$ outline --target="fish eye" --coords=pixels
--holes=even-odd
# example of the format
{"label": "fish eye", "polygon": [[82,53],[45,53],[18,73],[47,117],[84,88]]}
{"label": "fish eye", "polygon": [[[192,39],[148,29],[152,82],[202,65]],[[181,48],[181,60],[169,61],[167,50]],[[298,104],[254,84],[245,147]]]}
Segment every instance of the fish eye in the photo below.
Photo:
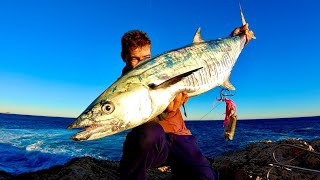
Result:
{"label": "fish eye", "polygon": [[102,111],[108,114],[109,114],[113,112],[115,108],[113,104],[113,103],[108,101],[107,103],[106,101],[106,103],[102,105]]}

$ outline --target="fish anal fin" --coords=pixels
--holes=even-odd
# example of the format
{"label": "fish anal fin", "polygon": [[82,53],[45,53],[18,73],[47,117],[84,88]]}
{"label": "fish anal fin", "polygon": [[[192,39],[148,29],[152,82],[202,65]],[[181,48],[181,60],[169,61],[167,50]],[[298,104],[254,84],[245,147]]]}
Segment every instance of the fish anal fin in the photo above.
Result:
{"label": "fish anal fin", "polygon": [[229,80],[230,76],[231,73],[229,73],[222,85],[224,87],[229,90],[235,90],[235,88],[231,83]]}
{"label": "fish anal fin", "polygon": [[222,86],[229,90],[235,90],[235,87],[231,84],[229,80],[227,81],[225,81]]}
{"label": "fish anal fin", "polygon": [[167,87],[174,84],[178,82],[183,78],[188,76],[193,73],[203,68],[204,67],[200,67],[200,68],[195,69],[182,74],[176,76],[167,80],[168,81],[165,81],[160,84],[151,83],[147,86],[152,89],[156,89],[160,88]]}

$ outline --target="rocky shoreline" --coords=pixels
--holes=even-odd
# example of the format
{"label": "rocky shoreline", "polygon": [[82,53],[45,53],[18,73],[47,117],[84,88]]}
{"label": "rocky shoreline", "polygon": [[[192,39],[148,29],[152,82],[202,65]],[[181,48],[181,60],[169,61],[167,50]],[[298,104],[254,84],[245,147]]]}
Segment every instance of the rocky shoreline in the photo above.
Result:
{"label": "rocky shoreline", "polygon": [[[247,145],[247,147],[241,150],[227,152],[213,158],[208,158],[214,168],[219,170],[220,175],[220,179],[225,179],[230,180],[235,179],[239,180],[254,179],[267,179],[267,175],[269,174],[269,179],[311,179],[320,180],[320,173],[303,170],[299,170],[293,167],[300,167],[320,171],[320,154],[316,154],[320,151],[320,139],[314,140],[308,142],[297,139],[288,139],[275,142],[268,141],[258,142]],[[0,171],[0,180],[9,179],[7,180],[18,179],[51,180],[66,179],[71,180],[94,179],[114,180],[119,179],[119,174],[118,170],[120,162],[104,160],[99,160],[89,157],[83,157],[81,158],[75,158],[64,165],[60,165],[54,166],[48,169],[41,170],[34,172],[25,173],[15,176],[9,174],[3,171]],[[170,170],[160,170],[156,168],[148,170],[148,179],[157,180],[165,180],[174,179],[174,177]],[[287,168],[279,164],[281,163],[292,166],[291,171],[286,169]],[[273,158],[273,153],[278,163]]]}

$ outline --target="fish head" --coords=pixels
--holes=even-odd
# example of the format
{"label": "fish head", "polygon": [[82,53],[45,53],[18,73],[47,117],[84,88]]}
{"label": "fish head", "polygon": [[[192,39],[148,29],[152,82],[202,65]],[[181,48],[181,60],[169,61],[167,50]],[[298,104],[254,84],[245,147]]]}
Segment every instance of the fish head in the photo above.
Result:
{"label": "fish head", "polygon": [[68,126],[68,129],[75,128],[85,128],[85,129],[71,137],[74,140],[79,141],[92,140],[97,139],[130,129],[146,122],[147,122],[152,114],[152,106],[148,88],[143,86],[133,86],[123,91],[114,94],[113,92],[111,96],[105,97],[109,93],[104,93],[97,98],[73,123]]}

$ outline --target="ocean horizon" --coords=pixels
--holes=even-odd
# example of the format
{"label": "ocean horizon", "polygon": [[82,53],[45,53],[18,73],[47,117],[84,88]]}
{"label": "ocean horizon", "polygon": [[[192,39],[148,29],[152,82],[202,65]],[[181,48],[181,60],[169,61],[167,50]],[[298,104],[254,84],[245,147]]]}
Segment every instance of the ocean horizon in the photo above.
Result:
{"label": "ocean horizon", "polygon": [[[59,116],[49,115],[31,114],[11,113],[13,112],[0,112],[0,116],[3,115],[17,115],[26,116],[43,117],[61,118],[72,119],[76,119],[77,117]],[[299,118],[320,117],[320,115],[311,115],[309,116],[303,116],[281,117],[257,118],[249,118],[237,119],[240,120],[265,120],[280,119],[284,119]],[[200,119],[202,120],[196,119],[185,119],[185,121],[223,121],[223,119]]]}
{"label": "ocean horizon", "polygon": [[[0,113],[0,154],[1,152],[0,170],[16,175],[27,172],[31,172],[52,167],[52,166],[64,164],[75,157],[81,157],[88,156],[103,160],[112,160],[116,161],[120,160],[122,153],[122,145],[129,130],[110,136],[96,140],[91,141],[77,142],[69,138],[80,130],[78,129],[67,130],[66,128],[75,118],[27,115],[4,113]],[[242,119],[238,120],[236,132],[233,141],[224,141],[223,134],[224,129],[222,120],[190,120],[186,121],[186,125],[197,139],[201,150],[205,156],[210,157],[216,156],[227,151],[242,149],[251,143],[269,140],[276,141],[293,138],[307,141],[320,138],[320,116],[311,116],[307,117],[283,118],[253,119],[246,120]]]}

